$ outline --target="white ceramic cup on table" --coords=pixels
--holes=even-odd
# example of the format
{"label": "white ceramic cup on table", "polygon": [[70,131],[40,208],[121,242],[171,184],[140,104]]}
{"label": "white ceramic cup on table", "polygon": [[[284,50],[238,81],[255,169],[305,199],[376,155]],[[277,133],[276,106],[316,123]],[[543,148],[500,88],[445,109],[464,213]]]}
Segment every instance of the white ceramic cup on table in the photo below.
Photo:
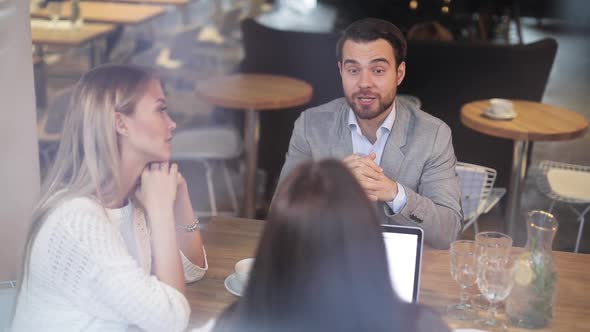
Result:
{"label": "white ceramic cup on table", "polygon": [[490,101],[491,107],[489,111],[494,115],[498,115],[500,116],[513,113],[513,104],[510,100],[498,98],[491,98]]}
{"label": "white ceramic cup on table", "polygon": [[254,262],[254,258],[247,258],[239,261],[234,266],[236,278],[242,287],[246,285],[248,281],[250,272]]}

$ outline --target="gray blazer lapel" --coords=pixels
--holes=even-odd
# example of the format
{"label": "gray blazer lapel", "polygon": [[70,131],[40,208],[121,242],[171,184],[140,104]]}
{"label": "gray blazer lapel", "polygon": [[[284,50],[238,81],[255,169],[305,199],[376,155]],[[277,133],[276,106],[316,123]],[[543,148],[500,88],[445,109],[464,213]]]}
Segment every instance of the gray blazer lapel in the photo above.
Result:
{"label": "gray blazer lapel", "polygon": [[331,135],[335,135],[327,140],[333,140],[333,144],[330,149],[329,156],[332,158],[340,160],[349,155],[353,153],[352,139],[350,130],[348,126],[348,114],[349,106],[345,101],[340,108],[338,113],[338,117],[334,124],[337,127],[332,130],[326,131]]}
{"label": "gray blazer lapel", "polygon": [[401,148],[406,144],[407,135],[411,120],[411,112],[409,111],[404,103],[399,102],[396,97],[396,115],[393,127],[387,142],[386,143],[380,166],[383,168],[385,175],[392,179],[397,181],[400,172],[400,168],[403,163],[405,156]]}

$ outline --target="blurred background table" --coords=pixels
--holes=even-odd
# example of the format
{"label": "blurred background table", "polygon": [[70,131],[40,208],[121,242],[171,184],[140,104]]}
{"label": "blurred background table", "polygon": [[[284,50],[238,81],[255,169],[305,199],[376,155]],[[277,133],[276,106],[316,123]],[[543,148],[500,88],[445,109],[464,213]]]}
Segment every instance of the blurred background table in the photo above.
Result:
{"label": "blurred background table", "polygon": [[[186,286],[186,295],[192,310],[191,314],[190,327],[197,327],[220,314],[226,306],[238,299],[225,289],[224,282],[225,278],[234,272],[234,264],[244,258],[253,257],[264,226],[264,221],[225,217],[216,217],[203,226],[202,234],[207,253],[209,269],[203,280]],[[590,255],[561,252],[553,252],[558,275],[554,308],[554,319],[550,326],[534,331],[590,331],[590,307],[586,304],[590,303],[590,275],[585,272],[585,268],[590,265]],[[450,275],[450,257],[447,250],[426,249],[423,254],[420,291],[420,303],[427,305],[444,314],[447,306],[458,301],[460,288]],[[451,321],[443,316],[451,327],[473,327],[465,323]],[[508,331],[532,331],[524,329],[509,327]]]}
{"label": "blurred background table", "polygon": [[304,81],[284,76],[256,74],[235,74],[233,75],[221,76],[207,80],[196,86],[196,94],[205,101],[214,105],[232,109],[245,110],[245,117],[244,136],[246,151],[246,168],[244,184],[244,211],[243,215],[247,218],[255,218],[257,193],[256,178],[258,158],[259,124],[259,116],[258,111],[265,111],[276,110],[299,106],[307,103],[312,98],[313,88]]}
{"label": "blurred background table", "polygon": [[[110,24],[86,23],[78,27],[52,28],[51,22],[39,20],[31,21],[32,44],[42,46],[53,46],[80,47],[87,43],[91,44],[89,54],[91,67],[101,64],[104,60],[99,46],[96,42],[111,33],[115,30],[115,26]],[[68,26],[69,22],[59,21],[60,24],[64,23]],[[44,49],[39,46],[38,50]]]}
{"label": "blurred background table", "polygon": [[73,48],[80,48],[87,44],[89,45],[88,53],[90,69],[100,64],[104,63],[106,57],[103,42],[106,37],[115,31],[116,26],[111,24],[90,23],[86,23],[78,27],[69,26],[71,22],[63,21],[58,22],[62,27],[52,27],[52,22],[34,19],[31,23],[32,42],[35,47],[35,54],[33,60],[36,75],[35,86],[37,106],[45,109],[47,100],[46,72],[44,67],[43,52],[45,46],[53,46]]}
{"label": "blurred background table", "polygon": [[109,1],[121,3],[138,4],[152,5],[167,6],[175,6],[178,11],[180,12],[182,19],[183,24],[187,25],[190,20],[189,10],[188,6],[192,0],[103,0],[105,1]]}
{"label": "blurred background table", "polygon": [[[140,24],[160,16],[166,13],[165,7],[150,5],[93,1],[84,1],[80,3],[80,10],[83,20],[87,22],[98,22],[116,24],[122,24],[133,25]],[[60,17],[69,18],[71,14],[71,6],[69,1],[63,2]],[[36,9],[31,13],[31,17],[49,18],[49,13],[47,9]]]}
{"label": "blurred background table", "polygon": [[192,1],[190,0],[104,0],[106,1],[110,1],[124,3],[142,4],[157,5],[173,5],[183,7],[187,5]]}
{"label": "blurred background table", "polygon": [[511,178],[508,193],[508,205],[506,213],[505,229],[508,234],[513,236],[514,225],[520,217],[520,202],[522,189],[526,172],[528,151],[531,141],[557,141],[574,139],[583,136],[588,128],[588,120],[583,116],[564,108],[536,102],[517,100],[513,100],[513,106],[517,116],[510,120],[495,120],[484,115],[485,110],[491,107],[489,100],[480,100],[464,104],[461,110],[461,122],[467,127],[484,134],[502,138],[510,139],[514,141]]}

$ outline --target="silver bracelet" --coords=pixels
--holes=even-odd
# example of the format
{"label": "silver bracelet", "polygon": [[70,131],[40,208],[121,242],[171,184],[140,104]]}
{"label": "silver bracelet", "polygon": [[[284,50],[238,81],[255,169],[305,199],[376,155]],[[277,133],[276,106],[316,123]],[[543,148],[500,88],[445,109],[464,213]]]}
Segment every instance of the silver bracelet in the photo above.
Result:
{"label": "silver bracelet", "polygon": [[183,230],[187,232],[193,232],[197,230],[198,230],[199,224],[199,219],[197,218],[196,217],[194,221],[191,225],[181,226],[177,225],[176,228],[179,230]]}

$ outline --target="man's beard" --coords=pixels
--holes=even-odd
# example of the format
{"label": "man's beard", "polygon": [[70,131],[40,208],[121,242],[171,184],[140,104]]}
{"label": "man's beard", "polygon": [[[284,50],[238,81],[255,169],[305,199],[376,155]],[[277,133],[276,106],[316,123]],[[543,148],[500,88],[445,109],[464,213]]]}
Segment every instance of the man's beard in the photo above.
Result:
{"label": "man's beard", "polygon": [[[353,110],[358,119],[367,120],[371,120],[378,117],[390,109],[394,101],[394,97],[393,96],[389,99],[384,100],[379,94],[373,94],[360,92],[352,93],[352,96],[346,96],[346,99],[349,105]],[[358,97],[367,95],[376,99],[371,105],[362,105],[358,103]],[[375,101],[377,102],[377,111],[370,110],[375,106]]]}

